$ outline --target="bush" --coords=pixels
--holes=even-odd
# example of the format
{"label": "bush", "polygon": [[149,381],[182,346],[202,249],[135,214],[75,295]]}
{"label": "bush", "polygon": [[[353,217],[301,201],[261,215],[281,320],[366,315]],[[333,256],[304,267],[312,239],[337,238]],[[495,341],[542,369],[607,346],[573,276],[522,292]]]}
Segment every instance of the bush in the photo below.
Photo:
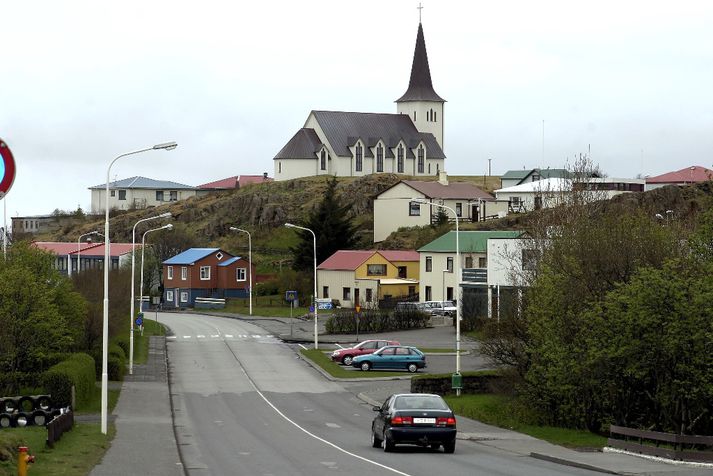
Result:
{"label": "bush", "polygon": [[108,379],[114,381],[122,381],[125,374],[126,366],[126,360],[114,354],[110,354],[108,358],[107,364],[108,368]]}
{"label": "bush", "polygon": [[94,365],[94,359],[87,354],[81,353],[71,354],[70,357],[47,370],[42,376],[42,382],[46,392],[51,395],[54,402],[59,406],[65,406],[71,403],[71,387],[74,386],[76,393],[76,402],[78,406],[86,403],[92,398],[95,388],[96,375]]}
{"label": "bush", "polygon": [[[428,314],[414,310],[395,311],[392,313],[386,310],[374,309],[367,309],[359,313],[359,331],[365,333],[373,333],[416,328],[423,328],[427,327],[429,318]],[[331,334],[348,333],[356,333],[357,319],[356,313],[352,310],[343,309],[345,310],[336,310],[326,323],[326,331]]]}
{"label": "bush", "polygon": [[120,347],[123,351],[125,357],[129,355],[130,350],[130,346],[129,339],[126,337],[118,337],[114,339],[114,343]]}

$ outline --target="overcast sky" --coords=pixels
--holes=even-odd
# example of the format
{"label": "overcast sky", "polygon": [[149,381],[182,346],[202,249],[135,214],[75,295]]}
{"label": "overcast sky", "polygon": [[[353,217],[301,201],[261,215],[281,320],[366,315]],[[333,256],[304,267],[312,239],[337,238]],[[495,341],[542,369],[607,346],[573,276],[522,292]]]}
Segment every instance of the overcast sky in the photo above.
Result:
{"label": "overcast sky", "polygon": [[[0,84],[0,137],[12,148],[17,164],[17,178],[6,199],[7,216],[45,214],[57,210],[90,209],[90,187],[104,183],[109,162],[121,153],[172,140],[180,144],[174,152],[154,151],[119,160],[112,169],[111,180],[137,175],[195,185],[235,175],[273,173],[273,157],[302,125],[311,109],[369,112],[396,112],[395,102],[407,89],[418,23],[417,0],[309,1],[121,1],[3,1],[0,34],[2,77]],[[564,166],[591,147],[591,158],[609,177],[656,175],[694,165],[713,166],[713,2],[701,1],[435,1],[423,0],[422,20],[435,92],[445,98],[445,170],[452,175],[484,174],[491,158],[493,175],[512,169]]]}

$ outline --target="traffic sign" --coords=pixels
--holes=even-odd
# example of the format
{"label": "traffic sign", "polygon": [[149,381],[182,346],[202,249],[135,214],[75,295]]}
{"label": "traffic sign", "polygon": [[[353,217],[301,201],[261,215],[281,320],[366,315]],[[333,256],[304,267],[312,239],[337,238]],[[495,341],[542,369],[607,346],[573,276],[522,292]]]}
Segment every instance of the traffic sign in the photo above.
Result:
{"label": "traffic sign", "polygon": [[310,305],[309,310],[309,312],[313,313],[315,309],[313,305]]}
{"label": "traffic sign", "polygon": [[6,143],[0,139],[0,198],[7,194],[13,184],[15,176],[15,162],[12,154]]}
{"label": "traffic sign", "polygon": [[327,310],[332,309],[332,303],[330,302],[318,302],[318,309],[323,310]]}
{"label": "traffic sign", "polygon": [[297,296],[297,291],[286,291],[285,294],[285,300],[289,302],[290,301],[297,301],[298,297]]}
{"label": "traffic sign", "polygon": [[143,318],[141,314],[137,317],[136,316],[135,322],[137,326],[141,326],[143,322]]}

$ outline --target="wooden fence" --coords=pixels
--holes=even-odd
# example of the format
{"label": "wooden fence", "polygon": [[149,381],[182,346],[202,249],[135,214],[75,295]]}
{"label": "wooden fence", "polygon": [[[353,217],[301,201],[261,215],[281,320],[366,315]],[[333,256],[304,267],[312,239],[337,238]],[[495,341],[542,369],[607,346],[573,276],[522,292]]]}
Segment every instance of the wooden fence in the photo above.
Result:
{"label": "wooden fence", "polygon": [[608,446],[615,448],[647,455],[682,461],[713,463],[713,436],[689,435],[683,435],[635,429],[611,425],[610,430],[610,437],[608,441]]}
{"label": "wooden fence", "polygon": [[47,430],[48,434],[47,439],[47,445],[51,448],[53,447],[55,442],[59,440],[64,432],[69,431],[73,428],[74,421],[73,412],[71,409],[57,416],[47,424]]}

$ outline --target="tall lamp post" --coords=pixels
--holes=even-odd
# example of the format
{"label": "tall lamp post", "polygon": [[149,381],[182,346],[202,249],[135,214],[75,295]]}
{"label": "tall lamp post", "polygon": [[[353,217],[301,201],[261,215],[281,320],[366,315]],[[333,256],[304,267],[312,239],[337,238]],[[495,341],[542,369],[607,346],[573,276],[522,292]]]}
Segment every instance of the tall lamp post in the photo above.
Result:
{"label": "tall lamp post", "polygon": [[109,306],[109,270],[110,264],[109,211],[109,185],[111,168],[116,161],[123,157],[140,153],[152,150],[174,150],[177,146],[176,142],[170,142],[155,145],[151,147],[125,153],[118,156],[111,161],[107,169],[105,191],[105,223],[104,227],[105,245],[104,268],[104,296],[103,301],[102,364],[101,405],[101,432],[107,435],[108,405],[108,328]]}
{"label": "tall lamp post", "polygon": [[[94,235],[95,234],[103,237],[104,235],[99,232],[95,230],[84,234],[80,235],[77,241],[77,264],[78,262],[77,270],[77,274],[79,274],[81,267],[81,247],[80,243],[82,238],[86,236]],[[71,256],[68,265],[68,273],[71,277]]]}
{"label": "tall lamp post", "polygon": [[172,216],[171,212],[167,212],[159,215],[138,220],[133,227],[132,232],[132,254],[131,277],[131,292],[130,315],[130,335],[129,368],[129,374],[132,375],[133,373],[134,336],[135,289],[135,234],[137,225],[143,222],[163,218],[168,218]]}
{"label": "tall lamp post", "polygon": [[[410,201],[422,204],[439,207],[451,211],[455,217],[456,229],[456,267],[457,265],[456,284],[457,288],[456,293],[457,298],[456,315],[456,374],[460,374],[461,367],[460,356],[461,341],[460,330],[460,322],[462,310],[462,291],[461,284],[462,268],[460,255],[459,236],[459,217],[453,208],[445,205],[427,201],[427,200],[420,198],[414,198]],[[456,388],[456,394],[460,396],[461,388]]]}
{"label": "tall lamp post", "polygon": [[313,237],[314,270],[314,299],[313,303],[314,307],[314,348],[318,350],[318,323],[317,316],[318,312],[317,295],[317,266],[316,243],[316,237],[315,233],[311,229],[289,223],[285,223],[285,226],[291,228],[299,229],[310,232]]}
{"label": "tall lamp post", "polygon": [[173,225],[169,223],[160,227],[152,229],[147,230],[142,236],[141,251],[141,261],[140,284],[140,289],[139,310],[140,313],[142,309],[143,299],[143,280],[144,272],[143,274],[144,264],[144,257],[145,239],[147,234],[153,232],[163,230],[165,229],[170,230],[173,228]]}
{"label": "tall lamp post", "polygon": [[252,302],[252,290],[253,286],[252,269],[251,246],[251,234],[246,230],[231,226],[230,229],[232,231],[236,231],[245,233],[248,235],[249,245],[249,315],[253,315]]}

